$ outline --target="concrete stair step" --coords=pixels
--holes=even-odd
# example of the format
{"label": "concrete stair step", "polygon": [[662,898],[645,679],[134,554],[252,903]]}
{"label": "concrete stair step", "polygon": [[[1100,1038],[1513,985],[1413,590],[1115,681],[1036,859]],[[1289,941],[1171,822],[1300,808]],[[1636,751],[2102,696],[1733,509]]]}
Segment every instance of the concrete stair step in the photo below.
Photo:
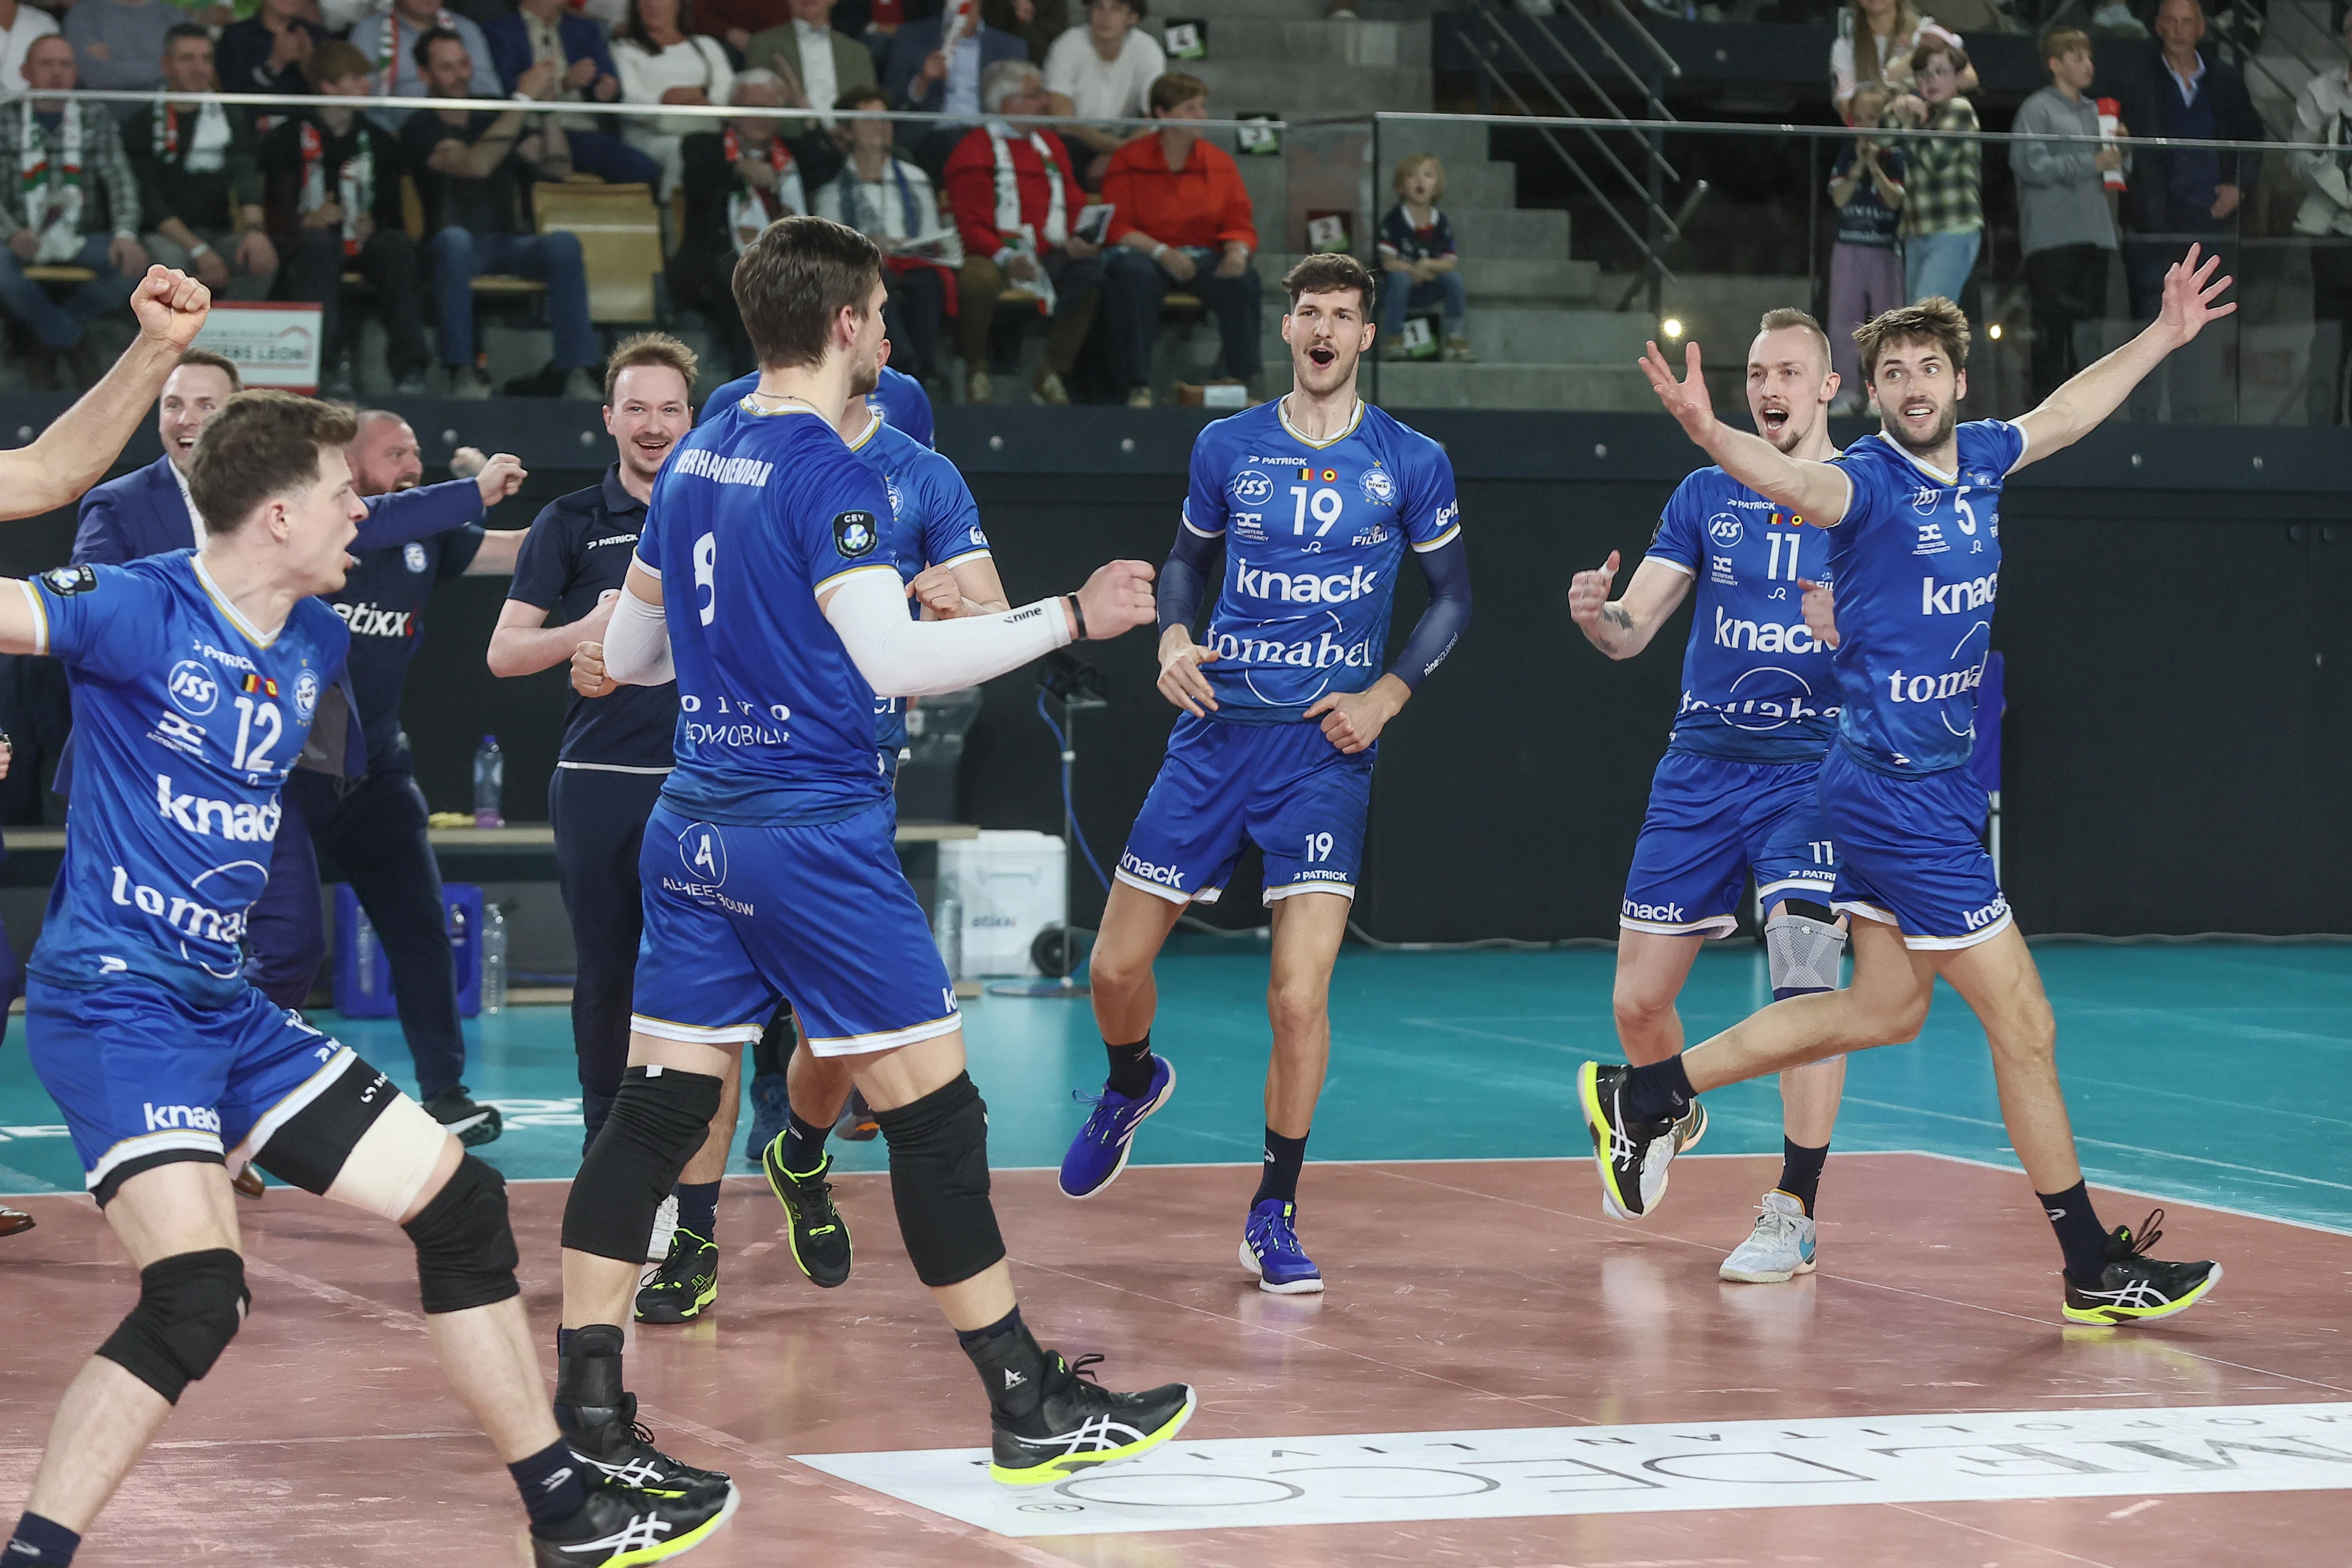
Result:
{"label": "concrete stair step", "polygon": [[1484,257],[1556,263],[1569,254],[1570,231],[1570,214],[1559,208],[1488,208],[1454,209],[1447,213],[1464,257]]}
{"label": "concrete stair step", "polygon": [[[1297,66],[1329,65],[1378,68],[1429,66],[1430,29],[1424,25],[1381,21],[1343,22],[1297,18],[1260,10],[1245,15],[1199,18],[1206,22],[1207,59],[1194,62],[1171,61],[1173,68],[1190,70],[1200,65],[1258,59],[1284,60]],[[1151,17],[1142,25],[1155,36],[1163,37],[1167,20],[1185,21],[1186,16]]]}
{"label": "concrete stair step", "polygon": [[[1486,161],[1458,162],[1440,155],[1446,171],[1445,190],[1439,205],[1449,214],[1477,208],[1512,209],[1516,207],[1517,170],[1509,163]],[[1418,150],[1390,145],[1382,149],[1386,163],[1381,190],[1393,191],[1387,179],[1408,152]]]}
{"label": "concrete stair step", "polygon": [[1614,364],[1630,368],[1655,330],[1646,314],[1591,310],[1564,310],[1507,305],[1481,307],[1474,295],[1466,322],[1473,349],[1484,361]]}
{"label": "concrete stair step", "polygon": [[1427,66],[1350,67],[1343,73],[1322,74],[1301,70],[1302,60],[1276,58],[1237,58],[1218,49],[1213,37],[1210,59],[1171,63],[1206,82],[1211,89],[1211,110],[1220,115],[1274,111],[1302,119],[1360,113],[1368,104],[1412,109],[1427,106],[1433,99],[1432,75]]}
{"label": "concrete stair step", "polygon": [[1484,362],[1475,363],[1382,363],[1378,368],[1377,402],[1392,409],[1425,408],[1652,411],[1657,399],[1639,371],[1631,366]]}

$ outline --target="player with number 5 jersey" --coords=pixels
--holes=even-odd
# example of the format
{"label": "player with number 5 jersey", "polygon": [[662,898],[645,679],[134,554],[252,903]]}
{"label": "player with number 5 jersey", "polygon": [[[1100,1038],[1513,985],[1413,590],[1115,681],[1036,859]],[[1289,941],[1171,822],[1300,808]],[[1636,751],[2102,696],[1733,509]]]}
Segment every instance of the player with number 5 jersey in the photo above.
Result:
{"label": "player with number 5 jersey", "polygon": [[[1176,1072],[1152,1047],[1153,961],[1190,905],[1218,900],[1245,844],[1260,849],[1272,921],[1271,1029],[1263,1176],[1244,1224],[1240,1262],[1271,1293],[1318,1293],[1325,1281],[1296,1236],[1296,1186],[1329,1054],[1328,985],[1359,879],[1376,746],[1387,723],[1444,658],[1467,624],[1472,598],[1452,469],[1442,447],[1357,396],[1356,366],[1374,338],[1372,276],[1347,256],[1307,256],[1285,279],[1295,387],[1286,397],[1207,426],[1196,441],[1178,541],[1161,575],[1160,689],[1180,710],[1166,758],[1122,852],[1091,962],[1092,1000],[1110,1065],[1107,1084],[1064,1159],[1059,1185],[1072,1198],[1096,1195],[1123,1170],[1139,1123],[1169,1100]],[[1408,558],[1419,563],[1431,600],[1396,660],[1382,659],[1397,579]],[[1191,633],[1221,552],[1224,562],[1204,641]]]}

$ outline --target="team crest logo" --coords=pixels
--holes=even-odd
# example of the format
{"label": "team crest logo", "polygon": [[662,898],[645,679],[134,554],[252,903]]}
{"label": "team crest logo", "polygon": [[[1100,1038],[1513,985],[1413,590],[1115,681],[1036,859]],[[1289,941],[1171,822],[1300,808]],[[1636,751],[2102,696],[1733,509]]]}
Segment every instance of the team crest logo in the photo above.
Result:
{"label": "team crest logo", "polygon": [[1737,546],[1743,535],[1742,520],[1732,512],[1719,512],[1709,518],[1707,524],[1708,536],[1718,545],[1727,548]]}
{"label": "team crest logo", "polygon": [[211,712],[216,705],[220,685],[206,665],[194,659],[183,659],[173,665],[167,679],[167,690],[173,706],[191,718],[200,718]]}
{"label": "team crest logo", "polygon": [[860,510],[842,512],[832,521],[837,552],[843,558],[853,559],[873,552],[880,540],[877,521],[870,512]]}
{"label": "team crest logo", "polygon": [[901,491],[896,482],[895,478],[885,475],[886,494],[895,520],[902,516],[904,510]]}
{"label": "team crest logo", "polygon": [[1255,469],[1244,469],[1234,476],[1229,484],[1229,491],[1234,500],[1244,506],[1261,506],[1269,500],[1274,492],[1274,481],[1264,473]]}
{"label": "team crest logo", "polygon": [[320,679],[314,670],[304,668],[296,677],[292,689],[292,701],[297,719],[307,723],[316,710],[320,690]]}
{"label": "team crest logo", "polygon": [[76,595],[95,588],[97,582],[95,572],[89,564],[56,568],[43,574],[44,580],[52,591],[61,595]]}
{"label": "team crest logo", "polygon": [[1383,469],[1376,466],[1366,470],[1361,478],[1361,491],[1367,500],[1378,505],[1388,505],[1393,501],[1396,492],[1395,481]]}
{"label": "team crest logo", "polygon": [[407,570],[414,574],[421,574],[426,571],[428,563],[427,554],[422,543],[417,542],[410,542],[404,547],[404,561]]}

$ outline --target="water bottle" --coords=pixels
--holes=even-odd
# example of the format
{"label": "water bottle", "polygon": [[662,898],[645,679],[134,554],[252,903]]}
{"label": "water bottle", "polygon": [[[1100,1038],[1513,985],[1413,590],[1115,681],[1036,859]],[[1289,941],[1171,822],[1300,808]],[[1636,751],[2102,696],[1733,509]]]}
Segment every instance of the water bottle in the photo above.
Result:
{"label": "water bottle", "polygon": [[950,980],[962,978],[961,932],[962,912],[960,900],[950,894],[939,899],[935,907],[933,928],[934,940]]}
{"label": "water bottle", "polygon": [[486,1015],[498,1013],[505,1009],[507,994],[507,923],[499,904],[488,902],[485,906],[479,941],[481,1012]]}
{"label": "water bottle", "polygon": [[494,735],[485,735],[474,756],[472,775],[475,826],[478,828],[494,828],[505,826],[501,811],[503,778],[503,755]]}
{"label": "water bottle", "polygon": [[377,991],[377,958],[379,950],[372,924],[363,910],[358,916],[354,940],[358,987],[362,995],[374,995]]}

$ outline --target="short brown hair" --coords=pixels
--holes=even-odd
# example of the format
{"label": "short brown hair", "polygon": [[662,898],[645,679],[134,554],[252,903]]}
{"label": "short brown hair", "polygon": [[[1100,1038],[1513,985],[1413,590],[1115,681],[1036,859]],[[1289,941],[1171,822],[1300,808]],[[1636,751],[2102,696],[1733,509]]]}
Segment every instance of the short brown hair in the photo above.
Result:
{"label": "short brown hair", "polygon": [[821,365],[834,322],[842,308],[864,309],[883,271],[881,254],[872,240],[856,230],[824,218],[802,215],[783,217],[771,224],[744,251],[732,275],[732,291],[760,365],[763,370]]}
{"label": "short brown hair", "polygon": [[878,104],[887,110],[890,102],[887,93],[877,84],[868,83],[846,88],[838,94],[832,107],[837,111],[857,111],[871,104]]}
{"label": "short brown hair", "polygon": [[1149,108],[1155,114],[1163,114],[1195,100],[1205,99],[1210,93],[1209,85],[1196,76],[1172,71],[1158,76],[1149,89]]}
{"label": "short brown hair", "polygon": [[1832,362],[1831,344],[1824,329],[1811,313],[1793,307],[1781,307],[1766,311],[1759,320],[1759,335],[1780,330],[1796,329],[1809,332],[1820,344],[1825,368]]}
{"label": "short brown hair", "polygon": [[368,77],[373,75],[373,67],[368,57],[354,45],[341,39],[330,39],[316,46],[301,69],[315,91],[326,83],[354,76]]}
{"label": "short brown hair", "polygon": [[194,447],[187,476],[191,494],[210,539],[235,534],[265,501],[288,495],[318,479],[323,450],[342,447],[356,436],[357,421],[352,410],[278,390],[258,389],[237,393],[207,422]]}
{"label": "short brown hair", "polygon": [[183,353],[178,368],[193,366],[217,370],[226,376],[234,394],[244,390],[239,368],[234,362],[220,354],[208,350],[190,349]]}
{"label": "short brown hair", "polygon": [[1915,77],[1935,56],[1943,55],[1948,58],[1956,76],[1967,74],[1971,65],[1969,56],[1960,45],[1948,37],[1937,34],[1929,34],[1922,37],[1912,55],[1910,64]]}
{"label": "short brown hair", "polygon": [[2074,53],[2093,51],[2092,40],[2084,31],[2074,28],[2063,28],[2052,31],[2042,41],[2042,50],[2044,60],[2056,59]]}
{"label": "short brown hair", "polygon": [[1865,383],[1874,384],[1877,363],[1885,348],[1905,344],[1932,344],[1945,354],[1956,373],[1965,370],[1971,336],[1967,318],[1958,306],[1946,298],[1933,297],[1884,312],[1853,331]]}
{"label": "short brown hair", "polygon": [[1318,253],[1303,257],[1283,278],[1282,283],[1294,310],[1302,295],[1351,289],[1360,291],[1363,313],[1370,319],[1375,305],[1377,284],[1370,271],[1353,256],[1333,253]]}
{"label": "short brown hair", "polygon": [[608,360],[604,375],[604,403],[611,405],[619,374],[625,369],[639,366],[666,366],[677,372],[683,379],[690,400],[698,372],[699,359],[693,350],[672,335],[657,331],[638,334],[626,339],[616,347]]}

